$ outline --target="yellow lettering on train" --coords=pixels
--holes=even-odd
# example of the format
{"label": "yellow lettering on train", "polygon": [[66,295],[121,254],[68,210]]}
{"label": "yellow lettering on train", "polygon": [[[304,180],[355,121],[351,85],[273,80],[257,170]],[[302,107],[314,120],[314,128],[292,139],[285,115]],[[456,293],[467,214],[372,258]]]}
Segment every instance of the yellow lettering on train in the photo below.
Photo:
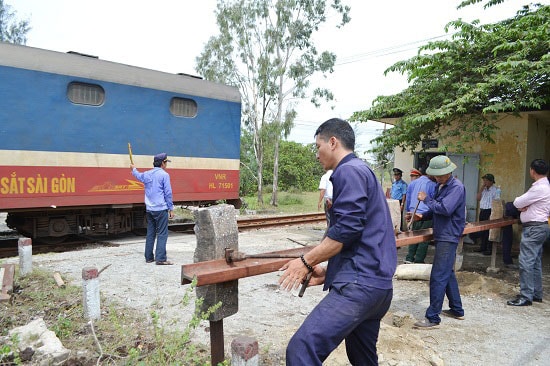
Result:
{"label": "yellow lettering on train", "polygon": [[215,179],[218,180],[226,180],[227,178],[226,174],[224,173],[215,173]]}
{"label": "yellow lettering on train", "polygon": [[57,177],[53,177],[50,179],[39,174],[29,177],[19,177],[16,172],[12,172],[9,176],[0,177],[0,194],[5,195],[37,194],[54,193],[76,193],[76,177],[66,177],[64,173]]}

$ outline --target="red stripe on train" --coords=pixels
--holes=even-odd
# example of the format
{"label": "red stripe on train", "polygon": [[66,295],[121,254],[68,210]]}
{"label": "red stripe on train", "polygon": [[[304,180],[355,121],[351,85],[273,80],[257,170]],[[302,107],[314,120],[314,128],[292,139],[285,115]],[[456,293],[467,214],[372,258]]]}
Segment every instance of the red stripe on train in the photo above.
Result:
{"label": "red stripe on train", "polygon": [[[0,166],[0,209],[92,205],[143,203],[143,185],[133,177],[129,168],[30,167]],[[209,170],[169,169],[174,198],[174,202],[228,199],[238,198],[239,186],[239,170]]]}

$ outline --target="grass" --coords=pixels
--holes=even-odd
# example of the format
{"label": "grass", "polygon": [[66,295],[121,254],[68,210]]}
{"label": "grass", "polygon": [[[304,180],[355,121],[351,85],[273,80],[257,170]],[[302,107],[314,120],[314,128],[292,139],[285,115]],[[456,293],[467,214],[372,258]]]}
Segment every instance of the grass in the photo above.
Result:
{"label": "grass", "polygon": [[[92,322],[83,317],[82,288],[72,285],[58,288],[52,274],[44,270],[34,269],[30,275],[21,278],[16,276],[11,302],[0,302],[0,343],[4,343],[0,348],[0,365],[15,365],[24,363],[19,352],[17,339],[9,339],[8,332],[13,328],[24,325],[39,317],[43,318],[48,328],[54,331],[64,347],[71,350],[71,357],[64,364],[81,365],[196,365],[210,365],[210,356],[208,347],[190,342],[193,332],[200,322],[208,317],[210,312],[196,313],[183,331],[177,332],[169,332],[162,328],[159,315],[153,311],[148,318],[133,310],[101,297],[102,311],[101,319]],[[182,306],[187,306],[196,287],[192,284],[183,296]]]}
{"label": "grass", "polygon": [[[245,213],[247,212],[254,211],[259,214],[296,214],[318,212],[317,205],[319,197],[319,192],[278,192],[278,206],[272,206],[268,203],[271,199],[271,193],[264,193],[263,198],[264,204],[259,204],[257,200],[257,196],[247,196],[243,198],[247,205]],[[240,212],[244,212],[242,208]]]}

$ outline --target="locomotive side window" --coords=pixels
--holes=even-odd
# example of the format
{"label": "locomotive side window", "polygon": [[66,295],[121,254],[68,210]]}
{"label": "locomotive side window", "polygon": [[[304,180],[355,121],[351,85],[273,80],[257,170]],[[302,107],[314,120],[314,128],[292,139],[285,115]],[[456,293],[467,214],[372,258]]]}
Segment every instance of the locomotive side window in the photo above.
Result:
{"label": "locomotive side window", "polygon": [[170,106],[170,111],[174,116],[181,117],[194,118],[197,114],[197,104],[194,100],[185,98],[175,97],[171,99]]}
{"label": "locomotive side window", "polygon": [[99,106],[103,104],[105,97],[105,93],[104,89],[100,86],[95,84],[91,84],[79,82],[70,82],[67,89],[67,96],[72,103],[96,106]]}

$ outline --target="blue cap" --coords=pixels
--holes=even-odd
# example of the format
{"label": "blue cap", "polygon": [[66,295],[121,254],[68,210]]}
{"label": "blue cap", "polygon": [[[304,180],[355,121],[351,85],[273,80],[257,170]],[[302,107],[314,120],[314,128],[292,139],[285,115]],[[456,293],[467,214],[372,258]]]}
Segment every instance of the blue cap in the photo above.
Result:
{"label": "blue cap", "polygon": [[154,156],[154,161],[163,161],[172,162],[166,158],[168,157],[166,153],[161,153]]}

